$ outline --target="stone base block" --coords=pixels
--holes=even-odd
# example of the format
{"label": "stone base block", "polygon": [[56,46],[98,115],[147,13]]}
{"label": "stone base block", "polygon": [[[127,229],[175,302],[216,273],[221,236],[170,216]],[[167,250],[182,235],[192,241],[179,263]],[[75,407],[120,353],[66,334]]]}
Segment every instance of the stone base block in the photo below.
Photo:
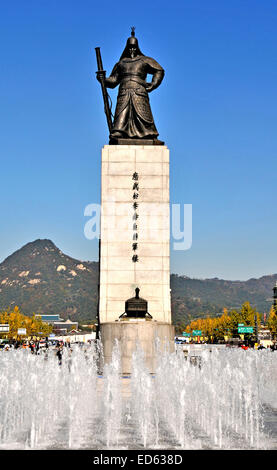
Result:
{"label": "stone base block", "polygon": [[[174,341],[175,329],[173,325],[166,323],[148,320],[143,321],[137,320],[128,320],[122,321],[104,323],[100,327],[101,339],[103,347],[104,363],[110,363],[112,358],[112,353],[116,340],[118,340],[121,356],[121,370],[122,374],[131,374],[132,370],[132,355],[139,344],[144,353],[144,361],[150,373],[155,373],[156,362],[158,354],[165,350],[169,352],[174,352]],[[157,349],[157,337],[159,340],[159,352]]]}
{"label": "stone base block", "polygon": [[141,146],[150,145],[164,145],[164,142],[157,139],[138,139],[132,138],[134,139],[122,138],[111,138],[109,144],[112,145],[137,145]]}

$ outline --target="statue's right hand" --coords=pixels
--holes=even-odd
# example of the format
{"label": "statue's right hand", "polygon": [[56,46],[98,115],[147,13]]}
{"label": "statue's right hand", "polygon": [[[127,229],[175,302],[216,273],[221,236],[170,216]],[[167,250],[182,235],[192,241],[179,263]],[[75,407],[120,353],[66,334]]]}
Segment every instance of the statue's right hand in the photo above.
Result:
{"label": "statue's right hand", "polygon": [[97,71],[96,73],[96,77],[99,82],[100,82],[104,79],[105,79],[106,74],[105,71]]}

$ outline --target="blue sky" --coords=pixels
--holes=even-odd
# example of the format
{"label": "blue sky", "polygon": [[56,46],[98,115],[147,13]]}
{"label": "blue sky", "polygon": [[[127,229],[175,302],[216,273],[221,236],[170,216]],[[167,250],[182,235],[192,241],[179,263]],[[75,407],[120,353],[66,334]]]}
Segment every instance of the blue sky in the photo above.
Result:
{"label": "blue sky", "polygon": [[[64,252],[77,259],[98,260],[98,242],[85,239],[83,228],[85,224],[84,209],[87,204],[100,201],[100,157],[102,145],[109,143],[99,83],[95,79],[96,64],[94,48],[100,45],[105,68],[109,73],[120,55],[134,24],[142,52],[153,57],[165,68],[166,74],[162,85],[150,95],[151,105],[160,138],[166,142],[171,152],[171,203],[192,204],[193,218],[193,240],[191,249],[183,252],[171,250],[171,272],[200,278],[215,277],[230,279],[246,279],[277,272],[276,234],[277,230],[276,201],[277,140],[276,135],[277,101],[277,4],[275,0],[205,0],[117,2],[97,2],[90,0],[16,0],[2,0],[0,6],[1,72],[0,76],[1,110],[0,116],[1,204],[0,261],[25,244],[38,238],[49,238]],[[117,91],[110,92],[114,104]]]}

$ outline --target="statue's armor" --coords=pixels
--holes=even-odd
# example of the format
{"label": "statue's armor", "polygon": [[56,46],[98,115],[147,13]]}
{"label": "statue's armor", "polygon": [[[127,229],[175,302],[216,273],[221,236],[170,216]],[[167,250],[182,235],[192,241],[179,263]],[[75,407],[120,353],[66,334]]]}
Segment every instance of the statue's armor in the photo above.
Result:
{"label": "statue's armor", "polygon": [[[116,137],[121,136],[127,138],[156,138],[158,134],[154,121],[150,106],[147,88],[150,84],[152,90],[159,86],[164,76],[164,69],[153,59],[144,55],[140,55],[133,58],[127,57],[122,58],[114,67],[110,77],[106,78],[105,83],[107,87],[114,88],[119,85],[119,89],[111,137]],[[147,84],[146,80],[147,74],[153,75],[152,82]]]}

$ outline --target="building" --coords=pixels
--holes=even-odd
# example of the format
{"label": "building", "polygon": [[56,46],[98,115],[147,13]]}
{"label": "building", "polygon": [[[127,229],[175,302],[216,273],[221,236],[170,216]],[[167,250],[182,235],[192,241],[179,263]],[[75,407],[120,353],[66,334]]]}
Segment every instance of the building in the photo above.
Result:
{"label": "building", "polygon": [[68,343],[72,344],[77,343],[90,343],[95,341],[96,339],[96,333],[94,332],[86,333],[88,332],[81,332],[73,330],[70,333],[64,334],[59,335],[58,333],[55,337],[51,337],[51,340],[56,341],[63,341],[64,343]]}
{"label": "building", "polygon": [[72,330],[72,329],[77,330],[78,330],[78,322],[73,322],[69,319],[65,321],[61,318],[60,319],[59,314],[51,314],[49,315],[36,315],[36,317],[41,317],[42,321],[49,324],[53,326],[53,332],[57,334],[65,334]]}
{"label": "building", "polygon": [[59,314],[45,314],[47,315],[41,314],[36,314],[35,317],[40,317],[42,321],[51,325],[52,325],[56,322],[63,322],[63,319],[60,318]]}
{"label": "building", "polygon": [[273,304],[272,304],[274,309],[277,310],[277,282],[276,280],[275,286],[273,288]]}
{"label": "building", "polygon": [[63,321],[55,321],[53,325],[53,332],[57,334],[65,334],[71,331],[72,329],[77,330],[78,330],[78,322],[73,322],[68,319],[69,320]]}

